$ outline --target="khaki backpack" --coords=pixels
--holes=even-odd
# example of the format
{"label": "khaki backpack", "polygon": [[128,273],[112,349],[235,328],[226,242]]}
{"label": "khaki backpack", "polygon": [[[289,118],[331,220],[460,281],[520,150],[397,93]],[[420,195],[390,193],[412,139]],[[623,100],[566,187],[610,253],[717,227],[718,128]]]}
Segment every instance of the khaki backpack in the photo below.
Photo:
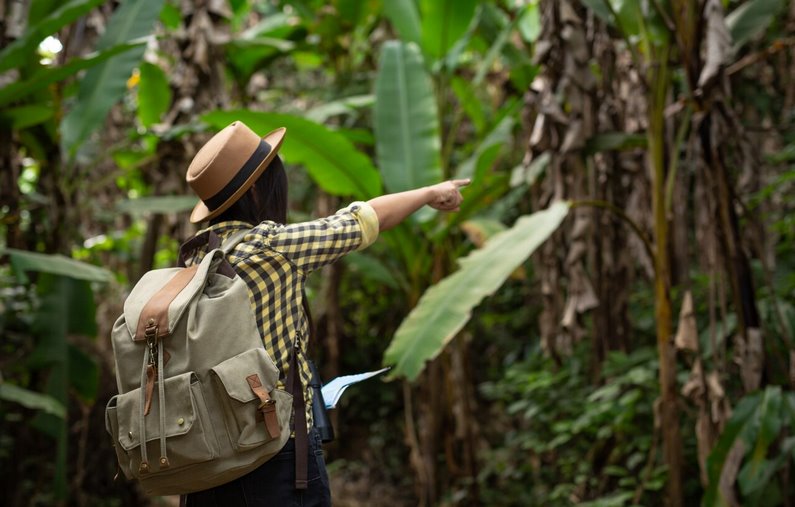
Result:
{"label": "khaki backpack", "polygon": [[254,469],[277,453],[289,439],[295,377],[291,372],[287,391],[276,388],[280,373],[264,348],[250,304],[247,285],[224,258],[248,231],[242,231],[221,244],[216,234],[208,231],[185,244],[194,248],[207,243],[209,251],[200,263],[189,267],[158,269],[146,273],[132,290],[111,333],[119,394],[110,399],[106,409],[106,428],[112,438],[120,467],[127,479],[138,479],[148,495],[183,494],[206,489],[228,482]]}

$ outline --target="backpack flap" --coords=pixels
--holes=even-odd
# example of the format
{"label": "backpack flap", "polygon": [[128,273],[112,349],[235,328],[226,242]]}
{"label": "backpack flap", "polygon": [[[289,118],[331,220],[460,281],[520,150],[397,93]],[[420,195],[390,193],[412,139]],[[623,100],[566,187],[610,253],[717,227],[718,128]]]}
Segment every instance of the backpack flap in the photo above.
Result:
{"label": "backpack flap", "polygon": [[202,291],[210,273],[214,272],[223,258],[223,250],[215,249],[207,254],[200,264],[185,268],[172,268],[160,269],[147,272],[136,285],[124,305],[124,315],[127,328],[134,341],[145,341],[147,329],[151,332],[155,332],[158,337],[170,336],[190,302]]}

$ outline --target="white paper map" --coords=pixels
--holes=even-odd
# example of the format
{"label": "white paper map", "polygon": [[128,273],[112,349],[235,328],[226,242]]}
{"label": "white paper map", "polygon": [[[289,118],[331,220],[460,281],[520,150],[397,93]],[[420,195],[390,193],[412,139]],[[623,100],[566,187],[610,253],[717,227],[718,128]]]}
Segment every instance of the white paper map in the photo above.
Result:
{"label": "white paper map", "polygon": [[362,381],[385,372],[391,368],[387,367],[379,370],[357,374],[342,376],[335,378],[323,386],[321,390],[326,408],[329,409],[335,408],[345,389],[351,385]]}

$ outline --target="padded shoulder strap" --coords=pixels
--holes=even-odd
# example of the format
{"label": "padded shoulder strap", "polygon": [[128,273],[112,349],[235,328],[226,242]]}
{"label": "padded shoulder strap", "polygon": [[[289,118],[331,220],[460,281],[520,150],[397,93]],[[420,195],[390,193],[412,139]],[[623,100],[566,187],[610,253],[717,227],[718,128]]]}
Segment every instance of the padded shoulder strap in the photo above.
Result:
{"label": "padded shoulder strap", "polygon": [[209,250],[213,250],[218,248],[222,245],[220,239],[214,231],[206,231],[189,239],[180,246],[178,260],[178,267],[186,267],[186,263],[191,254],[197,249],[207,244]]}

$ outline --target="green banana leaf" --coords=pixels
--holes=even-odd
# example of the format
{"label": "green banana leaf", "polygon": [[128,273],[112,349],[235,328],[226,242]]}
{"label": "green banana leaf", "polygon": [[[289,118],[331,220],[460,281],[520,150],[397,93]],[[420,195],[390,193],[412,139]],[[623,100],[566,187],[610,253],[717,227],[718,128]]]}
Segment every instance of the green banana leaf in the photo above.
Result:
{"label": "green banana leaf", "polygon": [[17,386],[6,382],[0,383],[0,400],[17,403],[25,407],[42,411],[62,419],[66,417],[66,410],[63,404],[51,396],[46,395]]}
{"label": "green banana leaf", "polygon": [[355,148],[353,144],[343,135],[299,116],[279,113],[272,113],[243,110],[209,112],[201,117],[202,121],[218,130],[239,119],[261,135],[279,127],[287,127],[287,133],[280,152],[283,159],[290,163],[304,165],[312,177],[323,190],[333,195],[346,196],[353,196],[359,199],[369,199],[381,194],[381,180],[369,158]]}
{"label": "green banana leaf", "polygon": [[781,10],[784,3],[782,0],[748,0],[726,16],[726,23],[731,34],[733,43],[737,47],[741,46],[764,31]]}
{"label": "green banana leaf", "polygon": [[764,488],[770,478],[769,467],[770,463],[767,459],[769,447],[779,436],[784,417],[783,405],[784,401],[780,386],[768,386],[764,392],[763,397],[758,409],[759,425],[755,440],[747,442],[751,451],[745,464],[740,471],[737,477],[738,484],[742,493],[747,496]]}
{"label": "green banana leaf", "polygon": [[478,95],[483,90],[476,90],[475,86],[468,80],[458,76],[453,76],[450,84],[452,89],[456,96],[458,104],[466,114],[474,126],[479,135],[487,126],[487,103],[485,99],[481,99]]}
{"label": "green banana leaf", "polygon": [[80,280],[99,282],[107,282],[113,279],[112,273],[106,269],[72,259],[61,255],[45,254],[34,252],[8,248],[0,250],[0,255],[10,255],[11,264],[15,271],[19,275],[21,280],[25,280],[24,271],[33,271],[53,274]]}
{"label": "green banana leaf", "polygon": [[390,192],[400,192],[439,182],[442,177],[440,146],[440,133],[437,106],[430,77],[424,67],[422,57],[416,45],[392,41],[384,44],[381,56],[380,66],[376,80],[376,101],[374,107],[374,120],[377,160],[386,189]]}
{"label": "green banana leaf", "polygon": [[421,45],[426,54],[437,59],[443,58],[455,44],[466,32],[472,22],[478,2],[474,0],[420,0],[421,22]]}
{"label": "green banana leaf", "polygon": [[395,28],[403,41],[408,42],[421,43],[421,27],[418,9],[415,0],[389,0],[383,3],[383,9],[386,16]]}
{"label": "green banana leaf", "polygon": [[106,1],[107,0],[73,0],[64,4],[33,26],[29,26],[23,35],[0,51],[0,73],[30,63],[31,55],[35,53],[38,46],[46,37],[55,33],[60,29],[84,15],[92,9]]}
{"label": "green banana leaf", "polygon": [[34,126],[45,122],[53,117],[55,112],[51,106],[39,104],[32,104],[8,109],[0,111],[0,125],[11,128],[9,130],[20,130]]}
{"label": "green banana leaf", "polygon": [[50,67],[42,68],[23,81],[16,81],[0,88],[0,107],[47,87],[54,83],[61,81],[81,71],[97,65],[117,55],[136,47],[143,47],[146,41],[145,39],[138,39],[124,44],[120,44],[101,52],[97,52],[82,58],[74,58],[64,65],[59,67]]}
{"label": "green banana leaf", "polygon": [[331,117],[346,114],[351,114],[362,108],[370,108],[374,104],[375,98],[372,94],[351,96],[325,103],[308,110],[305,114],[306,118],[317,123],[324,123]]}
{"label": "green banana leaf", "polygon": [[173,95],[165,72],[159,66],[146,62],[140,66],[140,81],[138,87],[138,116],[139,120],[144,127],[148,127],[160,121],[163,114],[169,109]]}
{"label": "green banana leaf", "polygon": [[470,318],[472,310],[486,296],[494,293],[517,267],[521,264],[556,230],[568,213],[570,206],[568,202],[557,202],[545,210],[519,218],[513,227],[492,237],[483,248],[474,251],[460,261],[461,268],[426,291],[416,306],[401,324],[384,355],[384,365],[394,365],[389,378],[404,376],[411,380],[415,380],[424,367],[425,362],[436,357],[464,326]]}
{"label": "green banana leaf", "polygon": [[[758,391],[747,395],[738,402],[730,418],[707,460],[707,468],[709,483],[702,501],[703,506],[728,505],[727,499],[723,497],[719,484],[723,468],[730,453],[738,439],[742,441],[744,463],[737,476],[737,482],[743,495],[748,497],[751,504],[759,504],[754,500],[764,493],[772,477],[787,462],[772,454],[773,458],[769,459],[771,445],[775,445],[781,434],[783,426],[789,426],[789,434],[795,425],[795,394],[782,392],[780,386],[767,386],[764,391]],[[791,453],[795,442],[789,439],[781,442],[778,452],[787,454]]]}
{"label": "green banana leaf", "polygon": [[483,140],[470,157],[461,164],[456,172],[456,178],[474,178],[476,182],[483,173],[496,159],[500,152],[504,150],[506,146],[510,145],[512,138],[512,131],[517,119],[512,115],[508,115],[503,118]]}
{"label": "green banana leaf", "polygon": [[155,196],[143,197],[121,201],[117,203],[116,207],[119,211],[135,215],[139,215],[149,213],[177,213],[192,210],[198,201],[198,197],[192,195],[164,196]]}
{"label": "green banana leaf", "polygon": [[[70,158],[74,155],[78,147],[96,130],[102,125],[111,107],[125,95],[127,88],[127,81],[133,70],[140,63],[146,47],[141,46],[129,50],[90,69],[80,83],[75,103],[64,118],[61,126],[62,138],[62,149]],[[101,51],[112,47],[150,34],[158,18],[164,0],[127,0],[113,13],[105,31],[97,43],[97,49]]]}
{"label": "green banana leaf", "polygon": [[99,382],[99,369],[95,361],[67,341],[68,334],[96,335],[96,309],[90,282],[105,282],[112,275],[105,270],[58,255],[48,255],[11,249],[6,249],[1,253],[10,255],[12,266],[20,283],[28,283],[26,271],[38,272],[36,287],[40,302],[34,314],[33,333],[36,338],[36,347],[26,359],[26,368],[32,370],[47,370],[45,392],[37,397],[6,387],[2,397],[42,409],[31,422],[31,426],[55,439],[55,474],[53,482],[56,498],[63,500],[67,498],[67,480],[68,414],[65,409],[71,388],[89,404],[94,402]]}

